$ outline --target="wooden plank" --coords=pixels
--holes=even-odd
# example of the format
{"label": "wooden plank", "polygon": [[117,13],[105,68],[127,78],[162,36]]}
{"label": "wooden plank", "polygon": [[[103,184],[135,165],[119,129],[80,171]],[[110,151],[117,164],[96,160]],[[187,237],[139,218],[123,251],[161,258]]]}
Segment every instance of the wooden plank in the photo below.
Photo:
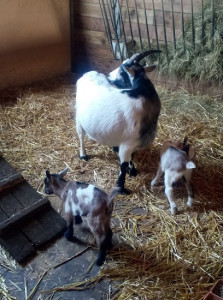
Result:
{"label": "wooden plank", "polygon": [[[8,218],[0,223],[0,235],[4,234],[6,232],[12,228],[17,226],[25,220],[28,219],[35,214],[41,212],[39,211],[43,210],[47,205],[49,208],[50,204],[48,200],[49,199],[40,199],[40,200],[29,206],[25,208],[23,206],[23,209],[12,215]],[[14,206],[12,203],[12,207],[14,208]]]}
{"label": "wooden plank", "polygon": [[50,208],[42,211],[37,215],[29,222],[23,226],[22,231],[33,244],[35,247],[39,247],[48,242],[63,232],[64,232],[65,228],[66,228],[66,224],[65,220],[61,218],[61,216],[50,207]]}
{"label": "wooden plank", "polygon": [[101,18],[90,17],[82,16],[80,22],[77,22],[77,27],[78,29],[91,30],[96,31],[105,32],[105,29],[103,19]]}
{"label": "wooden plank", "polygon": [[9,253],[14,259],[20,263],[26,259],[31,255],[35,254],[36,253],[35,249],[26,237],[18,230],[13,230],[13,231],[3,234],[5,235],[0,236],[0,243]]}
{"label": "wooden plank", "polygon": [[107,37],[106,36],[105,32],[100,32],[88,30],[79,30],[81,29],[77,30],[78,38],[78,42],[83,42],[87,44],[104,45],[108,45]]}
{"label": "wooden plank", "polygon": [[36,192],[36,190],[29,185],[25,180],[24,182],[23,182],[19,184],[10,191],[13,196],[17,199],[18,199],[21,204],[25,207],[27,207],[42,199],[42,196]]}
{"label": "wooden plank", "polygon": [[8,219],[8,216],[1,208],[0,206],[0,218],[1,222],[3,222]]}
{"label": "wooden plank", "polygon": [[105,59],[112,59],[113,57],[112,51],[110,49],[108,45],[101,45],[99,48],[98,45],[93,44],[79,43],[79,46],[76,53],[88,57],[102,57]]}
{"label": "wooden plank", "polygon": [[0,160],[0,192],[1,192],[11,187],[19,182],[23,181],[24,179],[21,174],[14,169],[1,155]]}
{"label": "wooden plank", "polygon": [[85,72],[92,70],[95,70],[104,73],[105,75],[120,66],[121,62],[120,60],[113,59],[109,59],[105,60],[104,58],[94,57],[88,56],[88,64],[86,64],[84,57],[85,56],[78,55],[77,58],[79,62],[78,69],[77,71],[80,73],[83,73],[80,71],[85,70]]}
{"label": "wooden plank", "polygon": [[[184,0],[183,3],[183,8],[185,13],[190,13],[191,11],[191,0]],[[174,0],[173,7],[174,5],[174,11],[177,12],[181,12],[181,1],[179,0]],[[164,5],[164,10],[167,11],[171,11],[171,1],[169,0],[165,0],[163,1]],[[162,0],[155,0],[154,2],[155,6],[155,10],[162,10]],[[193,2],[194,10],[195,11],[197,11],[201,6],[201,0],[197,0]],[[151,10],[153,9],[152,0],[146,0],[145,3],[146,8],[147,10]],[[137,8],[138,9],[144,9],[143,1],[141,0],[136,0]],[[128,0],[128,4],[129,8],[135,8],[134,0]],[[126,6],[126,2],[124,1],[120,1],[120,5],[124,8]]]}
{"label": "wooden plank", "polygon": [[7,191],[8,192],[4,191],[6,192],[1,193],[0,198],[0,206],[1,208],[8,217],[12,216],[19,213],[20,212],[24,209],[24,206],[18,201],[17,200],[11,193]]}

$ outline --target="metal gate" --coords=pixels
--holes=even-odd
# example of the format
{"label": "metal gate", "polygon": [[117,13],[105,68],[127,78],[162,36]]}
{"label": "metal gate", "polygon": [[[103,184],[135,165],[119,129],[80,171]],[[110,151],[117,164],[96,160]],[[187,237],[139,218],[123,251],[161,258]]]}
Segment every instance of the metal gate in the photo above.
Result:
{"label": "metal gate", "polygon": [[[170,47],[176,52],[179,43],[185,54],[187,49],[185,31],[185,27],[190,21],[190,27],[191,43],[189,47],[195,48],[195,12],[196,18],[200,18],[201,26],[199,35],[201,35],[201,43],[205,46],[205,40],[204,31],[205,27],[204,14],[204,8],[207,4],[211,12],[211,27],[210,32],[212,44],[212,51],[214,47],[214,31],[215,25],[214,20],[215,0],[209,0],[205,5],[203,0],[181,0],[177,1],[173,0],[161,0],[157,1],[153,0],[99,0],[105,28],[109,44],[115,58],[123,60],[131,56],[131,53],[142,50],[154,48],[158,49],[162,48],[166,56],[167,62],[169,62],[169,53]],[[199,15],[196,14],[199,10]]]}

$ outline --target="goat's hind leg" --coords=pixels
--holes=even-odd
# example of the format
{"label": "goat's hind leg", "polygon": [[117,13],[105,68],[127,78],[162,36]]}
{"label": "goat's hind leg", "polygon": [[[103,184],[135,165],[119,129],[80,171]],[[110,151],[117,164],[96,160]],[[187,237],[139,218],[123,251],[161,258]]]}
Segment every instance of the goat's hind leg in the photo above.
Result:
{"label": "goat's hind leg", "polygon": [[129,168],[129,163],[131,159],[131,156],[135,147],[131,147],[127,144],[122,144],[119,146],[119,150],[120,168],[120,172],[119,177],[116,184],[119,188],[120,186],[120,194],[126,194],[126,195],[130,194],[130,192],[129,190],[125,188],[125,183],[126,173],[128,172]]}
{"label": "goat's hind leg", "polygon": [[191,172],[187,172],[189,173],[186,173],[183,177],[185,184],[187,190],[188,196],[187,206],[190,207],[193,205],[194,197],[194,193],[193,186],[191,182]]}
{"label": "goat's hind leg", "polygon": [[78,119],[77,117],[76,122],[76,128],[78,135],[80,143],[80,156],[79,154],[80,159],[87,161],[88,161],[88,157],[86,153],[84,142],[85,134],[85,132]]}
{"label": "goat's hind leg", "polygon": [[134,153],[132,153],[130,162],[129,163],[129,167],[127,171],[127,172],[129,175],[130,176],[136,177],[138,173],[138,170],[135,168],[133,160],[134,157]]}
{"label": "goat's hind leg", "polygon": [[163,176],[164,172],[162,171],[160,163],[159,164],[155,178],[151,181],[151,186],[152,186],[156,185],[161,177]]}
{"label": "goat's hind leg", "polygon": [[177,211],[176,202],[175,204],[174,198],[172,184],[173,183],[171,178],[171,174],[168,174],[166,171],[164,179],[165,183],[165,193],[168,199],[170,206],[170,210],[172,215],[176,215]]}

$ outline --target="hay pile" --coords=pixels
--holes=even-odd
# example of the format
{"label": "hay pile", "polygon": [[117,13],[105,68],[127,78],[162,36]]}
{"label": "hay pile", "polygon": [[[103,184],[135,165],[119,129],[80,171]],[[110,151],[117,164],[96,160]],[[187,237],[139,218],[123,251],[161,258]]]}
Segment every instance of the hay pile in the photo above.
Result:
{"label": "hay pile", "polygon": [[[129,196],[120,196],[116,201],[113,222],[113,227],[116,246],[108,257],[107,262],[97,277],[91,279],[90,284],[96,284],[100,279],[105,277],[113,281],[116,290],[113,299],[201,299],[216,279],[223,277],[223,259],[222,255],[223,243],[223,140],[223,103],[220,97],[210,97],[203,95],[191,95],[184,90],[173,92],[157,87],[162,103],[162,110],[159,121],[158,135],[151,148],[137,152],[135,159],[136,165],[140,173],[135,179],[127,178],[126,185],[133,193]],[[91,141],[87,141],[87,150],[91,157],[88,163],[78,160],[78,143],[75,127],[73,106],[75,95],[74,79],[66,78],[50,81],[45,84],[22,89],[14,89],[6,95],[8,100],[12,94],[15,101],[8,105],[0,106],[1,129],[0,134],[0,150],[4,156],[39,192],[43,192],[43,181],[46,168],[56,173],[67,165],[71,168],[68,177],[83,181],[96,183],[108,191],[115,185],[119,171],[119,163],[116,154],[106,146],[98,146]],[[175,217],[170,215],[168,202],[165,196],[162,184],[151,191],[150,184],[156,172],[159,156],[160,143],[167,139],[181,139],[187,134],[196,149],[195,162],[197,166],[193,175],[196,201],[194,207],[190,212],[186,208],[187,197],[184,185],[179,185],[174,189],[180,213]],[[64,287],[65,290],[75,288],[77,284]]]}
{"label": "hay pile", "polygon": [[[169,65],[168,63],[166,53],[165,45],[160,45],[161,50],[163,51],[159,59],[159,69],[161,74],[167,74],[175,77],[179,79],[192,80],[196,79],[198,81],[202,83],[206,82],[210,83],[213,82],[222,84],[223,80],[223,4],[222,0],[214,0],[214,36],[212,41],[212,11],[211,0],[208,0],[204,6],[204,20],[203,24],[204,28],[204,39],[202,36],[202,10],[194,14],[195,47],[193,47],[192,24],[190,19],[185,22],[185,46],[186,52],[184,52],[184,43],[182,34],[177,38],[176,43],[177,46],[175,51],[173,43],[168,43],[168,49]],[[145,49],[147,49],[149,45],[144,45]],[[152,47],[156,48],[156,44]],[[214,49],[211,49],[213,45]]]}

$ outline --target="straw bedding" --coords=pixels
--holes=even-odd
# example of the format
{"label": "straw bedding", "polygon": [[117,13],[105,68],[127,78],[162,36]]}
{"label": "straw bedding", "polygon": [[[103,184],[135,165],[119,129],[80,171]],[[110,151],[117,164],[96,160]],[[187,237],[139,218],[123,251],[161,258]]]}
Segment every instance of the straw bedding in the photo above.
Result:
{"label": "straw bedding", "polygon": [[[223,132],[223,104],[221,96],[191,95],[183,89],[173,92],[157,87],[162,103],[162,107],[156,139],[150,148],[139,151],[135,157],[136,166],[140,172],[136,178],[127,178],[126,185],[133,192],[128,196],[121,196],[117,198],[112,222],[116,248],[108,255],[107,262],[97,276],[84,284],[75,284],[58,288],[67,289],[85,288],[86,285],[96,284],[102,278],[107,278],[114,282],[115,291],[113,299],[201,299],[216,279],[223,277],[223,184],[223,150],[222,146]],[[95,183],[108,191],[115,185],[119,171],[118,155],[106,146],[99,146],[90,140],[86,141],[87,151],[92,157],[88,162],[78,160],[78,141],[76,131],[73,105],[75,101],[75,78],[66,77],[22,89],[14,89],[4,93],[5,103],[0,106],[0,150],[8,161],[42,194],[43,190],[42,185],[46,168],[55,173],[62,170],[66,165],[70,167],[68,178]],[[155,175],[158,164],[160,145],[165,139],[183,139],[186,134],[196,150],[195,162],[197,166],[193,174],[195,194],[195,206],[189,211],[186,207],[187,196],[185,186],[180,183],[175,187],[175,194],[180,213],[175,217],[170,214],[168,201],[164,194],[164,188],[162,182],[158,187],[150,188],[150,183]]]}

